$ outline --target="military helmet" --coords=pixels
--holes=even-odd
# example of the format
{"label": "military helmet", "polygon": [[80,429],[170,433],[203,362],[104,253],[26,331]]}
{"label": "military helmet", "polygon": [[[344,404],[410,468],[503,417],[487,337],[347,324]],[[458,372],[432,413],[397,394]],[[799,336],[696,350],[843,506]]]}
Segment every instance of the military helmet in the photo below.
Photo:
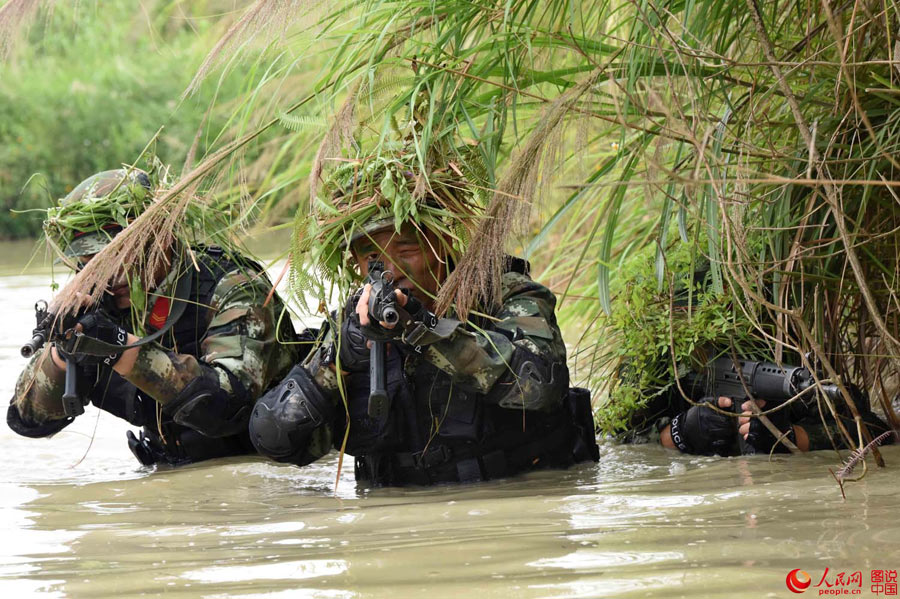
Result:
{"label": "military helmet", "polygon": [[78,184],[72,191],[59,201],[57,207],[49,209],[44,225],[44,231],[48,238],[66,258],[74,258],[98,253],[132,220],[142,212],[151,197],[152,183],[147,173],[140,170],[123,168],[96,173]]}

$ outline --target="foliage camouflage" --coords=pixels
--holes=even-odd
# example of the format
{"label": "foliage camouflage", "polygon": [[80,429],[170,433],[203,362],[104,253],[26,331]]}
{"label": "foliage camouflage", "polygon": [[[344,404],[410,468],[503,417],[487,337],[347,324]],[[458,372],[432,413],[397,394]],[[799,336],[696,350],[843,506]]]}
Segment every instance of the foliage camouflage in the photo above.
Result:
{"label": "foliage camouflage", "polygon": [[[629,295],[627,277],[651,263],[659,297],[664,297],[680,274],[666,260],[682,244],[692,259],[709,261],[710,299],[718,295],[746,336],[722,335],[739,353],[764,348],[777,360],[811,353],[826,380],[859,382],[879,402],[893,425],[898,423],[889,402],[896,391],[900,358],[896,197],[898,72],[894,64],[898,15],[879,2],[761,5],[754,0],[662,1],[638,4],[607,0],[592,2],[366,0],[337,5],[314,27],[279,42],[292,51],[291,64],[313,55],[325,63],[311,95],[299,101],[297,92],[274,98],[258,87],[241,111],[261,110],[273,118],[242,138],[248,140],[276,124],[311,122],[323,114],[334,115],[334,126],[325,134],[328,148],[347,148],[354,126],[362,122],[372,142],[362,147],[367,160],[392,156],[392,132],[415,117],[421,91],[428,96],[421,133],[412,143],[423,173],[430,148],[456,134],[452,147],[470,146],[479,155],[493,198],[480,222],[494,251],[498,242],[518,241],[535,264],[535,275],[561,293],[560,313],[565,325],[582,333],[574,354],[575,373],[595,390],[623,364],[611,340],[623,325],[612,316],[615,304],[644,308]],[[392,85],[389,99],[359,102],[353,96],[378,79]],[[206,177],[239,146],[226,146],[183,184]],[[272,180],[297,182],[310,166],[300,159]],[[645,358],[672,342],[661,326]],[[310,133],[291,131],[282,147],[299,147]],[[510,236],[530,214],[532,227],[525,239]],[[854,431],[839,431],[858,448],[867,442]],[[343,109],[352,105],[366,108],[360,116]]]}

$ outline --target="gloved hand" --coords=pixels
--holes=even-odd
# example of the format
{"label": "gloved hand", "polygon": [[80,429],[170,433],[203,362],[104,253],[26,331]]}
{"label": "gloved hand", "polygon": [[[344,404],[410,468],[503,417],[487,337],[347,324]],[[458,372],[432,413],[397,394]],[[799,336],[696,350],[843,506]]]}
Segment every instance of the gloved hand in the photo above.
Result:
{"label": "gloved hand", "polygon": [[[704,399],[698,404],[674,417],[670,424],[670,430],[673,443],[683,453],[702,455],[714,455],[727,456],[735,442],[735,418],[716,412],[705,404],[714,402],[712,397]],[[728,410],[731,406],[731,399],[722,397],[718,399],[718,405],[721,409]]]}
{"label": "gloved hand", "polygon": [[70,360],[79,365],[97,365],[102,364],[111,367],[119,360],[122,354],[118,352],[103,356],[90,355],[79,350],[85,347],[79,343],[79,333],[83,336],[99,340],[112,345],[125,346],[129,340],[127,331],[102,312],[96,311],[82,316],[72,331],[68,332],[65,338],[57,340],[57,350],[63,359]]}
{"label": "gloved hand", "polygon": [[[741,408],[744,414],[739,420],[739,432],[748,444],[759,454],[778,453],[790,453],[789,449],[781,442],[776,443],[777,439],[762,422],[759,418],[750,416],[750,400],[743,402]],[[766,416],[775,427],[783,433],[787,430],[786,438],[796,444],[796,436],[792,424],[792,412],[790,407],[766,414]],[[756,400],[756,404],[761,409],[765,409],[766,400]]]}
{"label": "gloved hand", "polygon": [[369,366],[370,350],[367,344],[368,339],[362,331],[356,313],[345,316],[341,325],[338,346],[338,353],[341,370],[348,372],[359,372],[367,370]]}
{"label": "gloved hand", "polygon": [[[397,339],[402,335],[403,329],[401,326],[386,327],[375,321],[370,316],[368,310],[368,303],[370,295],[371,286],[367,284],[364,288],[353,295],[350,300],[349,304],[353,306],[353,311],[348,317],[355,319],[355,322],[361,332],[368,340],[379,341],[391,341]],[[398,297],[398,304],[404,306],[405,295],[402,300]]]}

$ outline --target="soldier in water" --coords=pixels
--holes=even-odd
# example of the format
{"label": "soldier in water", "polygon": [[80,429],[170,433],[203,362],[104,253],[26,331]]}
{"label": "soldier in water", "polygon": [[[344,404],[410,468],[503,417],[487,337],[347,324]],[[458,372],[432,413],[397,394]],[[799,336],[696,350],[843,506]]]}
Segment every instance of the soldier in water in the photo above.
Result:
{"label": "soldier in water", "polygon": [[[554,313],[556,298],[548,288],[531,279],[527,261],[507,256],[499,281],[501,300],[493,304],[485,302],[462,321],[452,309],[438,318],[434,301],[462,255],[454,247],[447,214],[465,204],[468,184],[462,177],[444,181],[432,176],[430,192],[420,198],[407,218],[398,220],[395,201],[409,201],[417,182],[408,171],[375,170],[364,183],[355,174],[339,182],[331,197],[343,219],[338,235],[340,247],[323,246],[319,255],[347,261],[359,278],[370,280],[335,311],[320,337],[318,347],[277,386],[258,401],[250,418],[250,437],[260,453],[282,462],[304,466],[341,447],[355,458],[355,478],[366,485],[423,485],[496,479],[539,468],[562,468],[598,457],[588,391],[569,388],[566,349]],[[380,320],[370,312],[369,299],[382,282],[390,283],[398,321]],[[380,378],[382,364],[371,365],[373,343],[385,343],[384,396],[374,405],[373,377]],[[374,207],[369,199],[375,188],[380,202]]]}
{"label": "soldier in water", "polygon": [[[138,278],[124,268],[110,284],[100,304],[78,314],[65,328],[78,331],[81,342],[76,348],[62,338],[48,344],[31,359],[20,376],[6,417],[11,430],[28,437],[49,437],[69,425],[87,402],[142,428],[138,437],[128,431],[129,447],[142,464],[184,464],[217,457],[254,453],[246,429],[253,402],[274,384],[279,382],[299,357],[295,345],[280,343],[295,337],[289,318],[279,319],[283,306],[277,295],[266,305],[271,285],[260,266],[231,248],[199,246],[190,248],[171,247],[169,265],[152,274],[155,285],[145,291],[136,286]],[[156,190],[154,172],[120,169],[97,173],[79,184],[52,212],[45,225],[45,234],[63,261],[77,270],[87,263],[149,205]],[[63,402],[66,371],[75,368],[78,402]],[[105,352],[89,351],[91,346],[109,349]]]}

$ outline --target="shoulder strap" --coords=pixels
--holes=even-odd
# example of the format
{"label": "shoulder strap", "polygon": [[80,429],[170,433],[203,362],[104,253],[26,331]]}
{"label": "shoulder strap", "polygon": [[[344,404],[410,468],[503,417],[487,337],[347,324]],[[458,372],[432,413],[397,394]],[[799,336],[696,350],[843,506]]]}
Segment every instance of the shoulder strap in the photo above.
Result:
{"label": "shoulder strap", "polygon": [[78,353],[96,356],[106,356],[112,354],[117,354],[125,350],[142,346],[157,340],[165,334],[182,316],[187,305],[191,287],[191,269],[187,268],[180,276],[176,284],[174,296],[175,301],[169,316],[162,328],[132,344],[122,346],[108,343],[76,331],[74,334],[76,338],[71,353]]}

